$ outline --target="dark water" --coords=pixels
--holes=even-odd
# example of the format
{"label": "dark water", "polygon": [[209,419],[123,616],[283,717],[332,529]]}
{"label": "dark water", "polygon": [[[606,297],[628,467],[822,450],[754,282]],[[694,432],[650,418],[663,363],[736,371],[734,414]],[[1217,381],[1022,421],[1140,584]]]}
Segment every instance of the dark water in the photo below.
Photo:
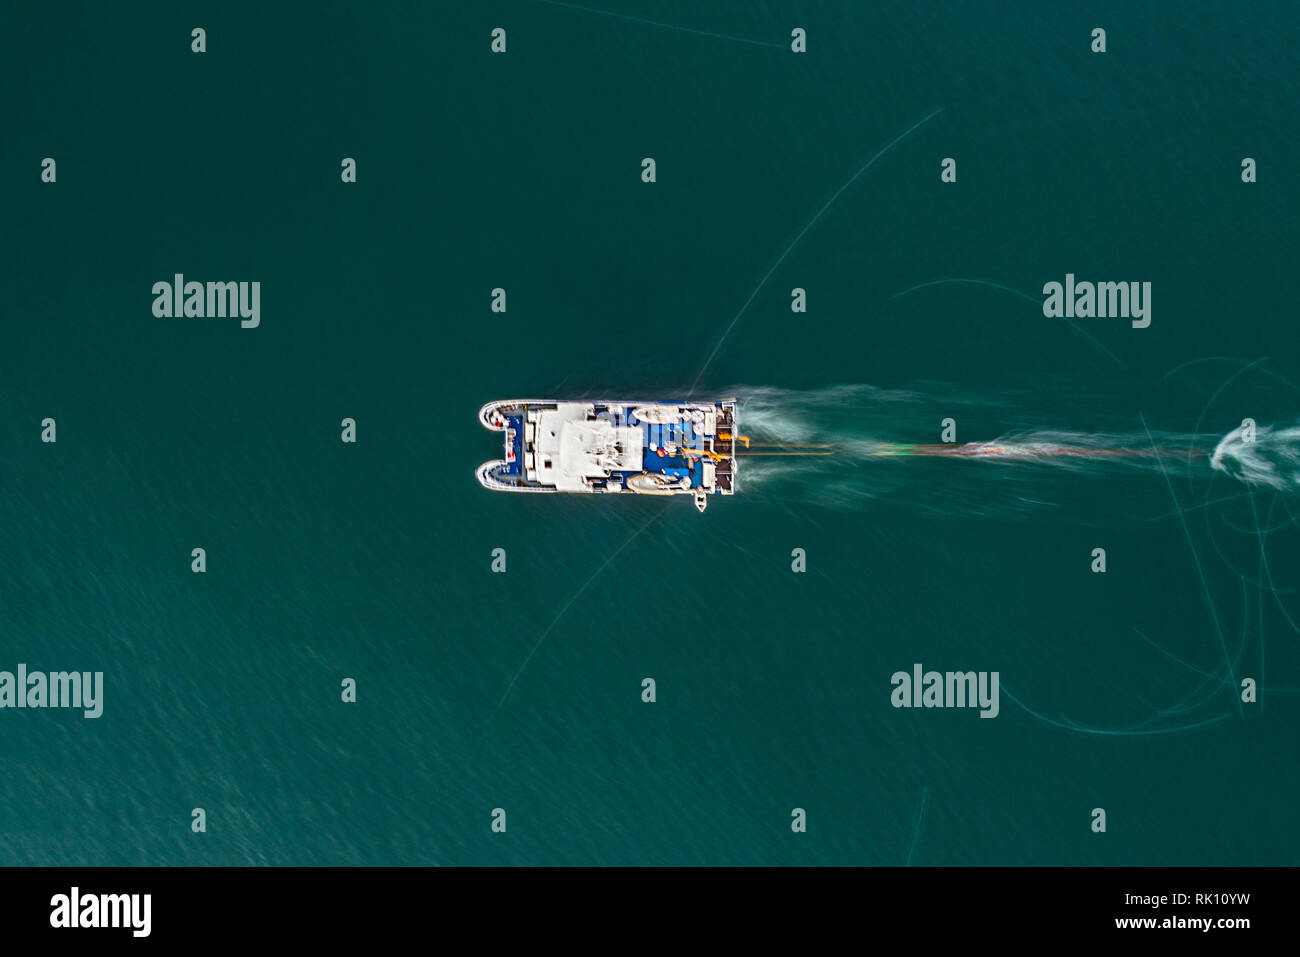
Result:
{"label": "dark water", "polygon": [[[0,862],[25,864],[462,863],[1291,864],[1300,859],[1295,803],[1300,622],[1293,428],[1300,410],[1293,272],[1297,237],[1294,4],[1112,4],[1077,10],[974,5],[593,0],[605,15],[536,0],[482,4],[331,5],[307,14],[179,4],[30,6],[11,15],[2,51],[11,81],[3,163],[0,581],[0,669],[103,670],[104,712],[0,710]],[[472,477],[497,448],[474,414],[494,397],[683,394],[737,394],[763,435],[838,443],[835,457],[746,462],[740,493],[699,515],[685,502],[490,495]],[[935,443],[948,416],[961,442],[1062,434],[1091,448],[1159,446],[1161,457],[1037,462],[871,457],[874,443]],[[192,279],[261,281],[261,324],[153,317],[151,286],[180,272]],[[1043,317],[1040,289],[1065,277],[1152,282],[1152,323]],[[1000,672],[1001,713],[890,707],[892,673],[925,668]],[[1207,455],[1249,416],[1269,441],[1212,469]],[[789,52],[792,27],[808,30],[808,54]],[[1088,51],[1092,27],[1107,28],[1107,54]],[[1257,703],[1239,703],[1238,681],[1261,685]],[[342,157],[357,158],[358,182],[340,183]],[[506,55],[488,50],[495,26],[509,31]],[[192,27],[207,28],[207,53],[190,53]],[[791,288],[807,289],[808,313],[790,312]],[[957,159],[958,183],[940,183],[942,158]],[[207,549],[207,574],[190,573],[193,547]],[[1258,160],[1259,182],[1241,183],[1244,156]],[[356,445],[339,441],[343,417],[357,420]],[[57,444],[39,441],[44,417],[57,419]],[[488,310],[493,288],[507,289],[508,312]],[[807,810],[807,833],[791,833],[791,809]],[[57,183],[39,181],[45,156],[57,159]],[[1091,809],[1106,809],[1107,833],[1091,833]],[[1089,571],[1095,547],[1107,549],[1107,573]],[[791,573],[792,549],[806,549],[808,572]],[[507,549],[507,574],[489,571],[496,547]],[[657,702],[640,701],[642,678],[657,680]]]}

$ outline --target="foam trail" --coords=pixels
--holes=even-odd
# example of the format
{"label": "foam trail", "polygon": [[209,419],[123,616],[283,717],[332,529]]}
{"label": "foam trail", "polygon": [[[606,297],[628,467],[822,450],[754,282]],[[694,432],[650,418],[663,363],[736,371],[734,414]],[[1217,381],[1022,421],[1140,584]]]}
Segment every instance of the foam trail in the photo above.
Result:
{"label": "foam trail", "polygon": [[[1042,402],[1029,395],[977,396],[935,384],[913,389],[888,390],[866,385],[839,385],[804,391],[749,386],[727,390],[739,397],[741,429],[766,455],[743,458],[738,485],[742,490],[834,507],[853,508],[879,497],[934,513],[995,515],[1063,505],[1062,496],[1081,493],[1066,478],[1132,473],[1157,475],[1170,460],[1189,460],[1207,478],[1217,472],[1229,474],[1250,488],[1264,487],[1300,493],[1300,426],[1257,428],[1254,442],[1246,442],[1239,428],[1211,448],[1207,440],[1188,433],[1126,430],[1083,431],[1060,428],[1010,428],[986,440],[940,443],[940,420],[952,415],[966,431],[970,422],[1023,423],[1027,410]],[[962,460],[946,466],[903,465],[915,459]],[[783,446],[797,446],[811,454],[786,457],[771,454]]]}
{"label": "foam trail", "polygon": [[1240,426],[1224,437],[1215,448],[1210,459],[1211,467],[1253,487],[1266,487],[1281,491],[1300,492],[1300,425],[1280,427],[1256,426],[1254,440],[1249,442],[1246,430]]}

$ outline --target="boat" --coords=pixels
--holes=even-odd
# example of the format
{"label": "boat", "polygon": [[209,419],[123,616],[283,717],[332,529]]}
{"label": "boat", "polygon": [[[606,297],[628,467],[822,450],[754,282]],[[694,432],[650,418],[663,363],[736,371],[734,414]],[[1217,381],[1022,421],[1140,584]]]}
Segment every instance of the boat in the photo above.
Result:
{"label": "boat", "polygon": [[712,495],[734,495],[737,469],[736,445],[747,440],[738,434],[737,400],[557,400],[515,399],[489,402],[478,411],[482,426],[503,435],[504,458],[482,463],[476,472],[479,483],[489,490],[507,492],[690,496],[701,513]]}

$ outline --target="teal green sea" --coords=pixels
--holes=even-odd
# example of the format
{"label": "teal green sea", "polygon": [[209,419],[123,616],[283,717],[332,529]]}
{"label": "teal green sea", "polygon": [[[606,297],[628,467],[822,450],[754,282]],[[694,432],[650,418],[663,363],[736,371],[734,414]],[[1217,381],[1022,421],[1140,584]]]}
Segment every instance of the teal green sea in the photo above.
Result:
{"label": "teal green sea", "polygon": [[[103,713],[0,707],[0,864],[117,865],[1251,865],[1300,863],[1296,721],[1300,714],[1300,333],[1291,289],[1300,230],[1295,3],[871,4],[837,0],[504,0],[489,3],[25,5],[10,11],[0,48],[10,83],[0,160],[0,627],[0,669],[103,671]],[[484,401],[516,397],[670,397],[737,396],[754,435],[835,445],[835,456],[741,461],[738,493],[699,514],[684,500],[490,494],[473,475],[500,447],[475,419]],[[152,285],[180,273],[193,280],[261,282],[260,322],[154,317]],[[893,707],[890,676],[914,668],[999,672],[1000,712]],[[1151,282],[1150,320],[1044,317],[1042,288],[1066,278]],[[1054,443],[1127,454],[1002,460],[870,455],[880,443],[935,444],[948,417],[960,442]],[[1209,456],[1248,417],[1259,442]]]}

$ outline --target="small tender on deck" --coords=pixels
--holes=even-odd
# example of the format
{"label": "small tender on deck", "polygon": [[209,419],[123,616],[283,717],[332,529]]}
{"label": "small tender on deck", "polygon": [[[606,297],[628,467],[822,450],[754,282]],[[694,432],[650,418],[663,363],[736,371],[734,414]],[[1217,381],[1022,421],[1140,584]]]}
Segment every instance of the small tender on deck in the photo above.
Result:
{"label": "small tender on deck", "polygon": [[484,463],[477,470],[478,481],[489,490],[518,492],[564,492],[608,494],[690,495],[702,513],[710,495],[731,495],[735,492],[737,423],[735,399],[710,401],[632,400],[503,400],[485,404],[478,413],[484,427],[504,434],[504,459]]}

